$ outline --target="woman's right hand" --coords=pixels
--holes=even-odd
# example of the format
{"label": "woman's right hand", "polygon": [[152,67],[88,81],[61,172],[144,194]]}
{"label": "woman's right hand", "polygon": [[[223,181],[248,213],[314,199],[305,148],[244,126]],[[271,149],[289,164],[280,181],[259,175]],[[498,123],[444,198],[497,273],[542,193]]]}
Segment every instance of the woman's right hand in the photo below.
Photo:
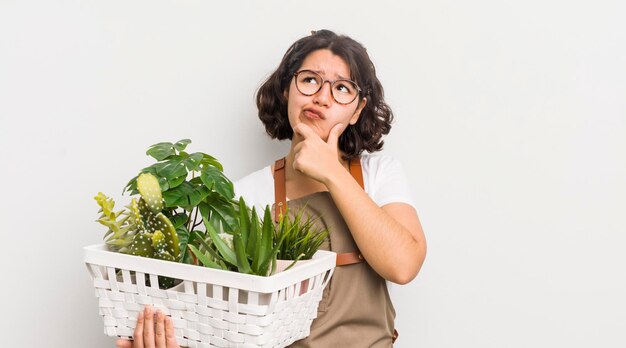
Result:
{"label": "woman's right hand", "polygon": [[134,341],[119,339],[116,342],[117,347],[122,348],[180,348],[176,341],[174,328],[171,317],[166,316],[158,309],[155,315],[151,306],[146,306],[143,312],[140,312],[137,319],[137,324],[134,333]]}

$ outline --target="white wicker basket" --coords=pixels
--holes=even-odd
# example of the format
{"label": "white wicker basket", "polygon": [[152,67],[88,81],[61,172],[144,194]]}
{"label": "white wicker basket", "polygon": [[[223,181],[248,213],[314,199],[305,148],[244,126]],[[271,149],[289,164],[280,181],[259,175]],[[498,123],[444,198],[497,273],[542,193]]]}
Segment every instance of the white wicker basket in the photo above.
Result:
{"label": "white wicker basket", "polygon": [[[333,273],[336,260],[336,253],[318,250],[311,262],[298,265],[286,271],[267,277],[256,276],[134,256],[108,251],[104,244],[84,247],[84,260],[91,275],[99,302],[99,312],[103,317],[105,335],[132,338],[138,313],[147,305],[151,305],[172,317],[178,342],[181,346],[196,347],[284,347],[309,335],[312,321],[317,315],[317,309],[323,290]],[[181,279],[182,283],[172,289],[162,290],[158,288],[158,276]],[[148,275],[151,286],[135,281]]]}

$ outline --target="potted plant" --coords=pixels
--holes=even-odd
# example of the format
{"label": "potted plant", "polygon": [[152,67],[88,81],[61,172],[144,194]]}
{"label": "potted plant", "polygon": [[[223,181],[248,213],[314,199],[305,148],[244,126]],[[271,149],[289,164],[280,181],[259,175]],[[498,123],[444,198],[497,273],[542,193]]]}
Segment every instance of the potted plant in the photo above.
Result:
{"label": "potted plant", "polygon": [[[202,152],[188,153],[184,151],[192,140],[184,139],[175,143],[163,142],[153,145],[145,153],[154,158],[157,162],[141,170],[139,174],[129,181],[124,191],[133,195],[139,194],[140,198],[133,198],[125,210],[114,212],[114,200],[99,192],[95,198],[100,208],[101,216],[97,221],[109,228],[104,235],[107,246],[114,251],[140,256],[193,264],[194,259],[187,246],[199,242],[194,239],[199,238],[207,233],[199,229],[206,222],[227,232],[233,231],[236,227],[233,184],[223,173],[223,167],[216,158]],[[172,286],[171,281],[159,277],[160,286]]]}
{"label": "potted plant", "polygon": [[[85,247],[85,262],[93,280],[106,333],[111,336],[132,337],[137,314],[144,304],[152,304],[174,319],[178,342],[183,346],[211,344],[218,339],[223,346],[245,342],[262,346],[282,347],[307,336],[310,325],[315,316],[322,293],[334,270],[336,255],[326,250],[314,254],[312,263],[287,272],[276,273],[276,255],[296,255],[294,262],[309,256],[303,248],[304,241],[315,246],[318,242],[310,219],[298,218],[292,221],[285,217],[275,226],[267,206],[261,219],[254,208],[249,209],[242,198],[235,200],[232,182],[224,175],[222,165],[213,157],[202,152],[189,153],[184,150],[192,141],[185,139],[174,143],[162,142],[149,147],[147,154],[157,160],[128,182],[124,191],[133,196],[130,203],[122,210],[116,212],[114,200],[101,193],[95,196],[101,215],[97,221],[107,227],[104,244]],[[226,319],[238,323],[250,323],[243,326],[237,325],[242,331],[226,336],[218,334],[223,325],[217,323]],[[283,328],[271,324],[280,311],[289,311],[289,317],[298,320]],[[298,293],[297,289],[306,280],[311,290]],[[202,328],[193,320],[204,317]],[[296,248],[289,254],[288,248]],[[215,332],[216,337],[206,332]]]}
{"label": "potted plant", "polygon": [[277,259],[280,265],[279,270],[287,270],[294,266],[299,260],[311,260],[313,256],[322,245],[329,238],[329,230],[316,226],[315,222],[319,219],[312,219],[310,215],[303,216],[306,209],[302,208],[291,217],[288,208],[285,213],[281,215],[275,229],[275,238],[280,241],[279,247],[277,253]]}
{"label": "potted plant", "polygon": [[263,221],[261,222],[254,207],[250,211],[247,207],[244,200],[241,196],[238,201],[237,228],[230,234],[219,234],[208,220],[204,220],[208,237],[196,236],[194,240],[199,241],[200,247],[189,243],[189,248],[203,265],[212,268],[237,271],[241,273],[265,276],[273,273],[276,268],[276,258],[284,239],[279,236],[275,236],[273,223],[269,207],[265,208]]}

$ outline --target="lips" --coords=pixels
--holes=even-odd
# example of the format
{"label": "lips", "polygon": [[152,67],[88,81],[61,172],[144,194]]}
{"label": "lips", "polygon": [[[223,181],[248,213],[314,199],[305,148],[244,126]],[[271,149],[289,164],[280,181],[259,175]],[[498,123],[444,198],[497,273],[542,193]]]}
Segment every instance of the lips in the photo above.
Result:
{"label": "lips", "polygon": [[324,114],[320,111],[314,109],[306,108],[308,109],[304,109],[304,116],[311,119],[325,119],[325,118]]}

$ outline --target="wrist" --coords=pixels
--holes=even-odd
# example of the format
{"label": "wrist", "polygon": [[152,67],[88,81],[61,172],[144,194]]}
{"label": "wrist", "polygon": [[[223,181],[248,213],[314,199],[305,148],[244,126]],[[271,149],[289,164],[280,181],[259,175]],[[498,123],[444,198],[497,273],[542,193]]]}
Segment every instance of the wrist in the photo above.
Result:
{"label": "wrist", "polygon": [[348,181],[352,179],[352,178],[349,172],[342,164],[338,162],[336,167],[334,167],[332,171],[326,172],[328,173],[325,178],[323,182],[329,191],[333,191],[338,188],[344,186]]}

